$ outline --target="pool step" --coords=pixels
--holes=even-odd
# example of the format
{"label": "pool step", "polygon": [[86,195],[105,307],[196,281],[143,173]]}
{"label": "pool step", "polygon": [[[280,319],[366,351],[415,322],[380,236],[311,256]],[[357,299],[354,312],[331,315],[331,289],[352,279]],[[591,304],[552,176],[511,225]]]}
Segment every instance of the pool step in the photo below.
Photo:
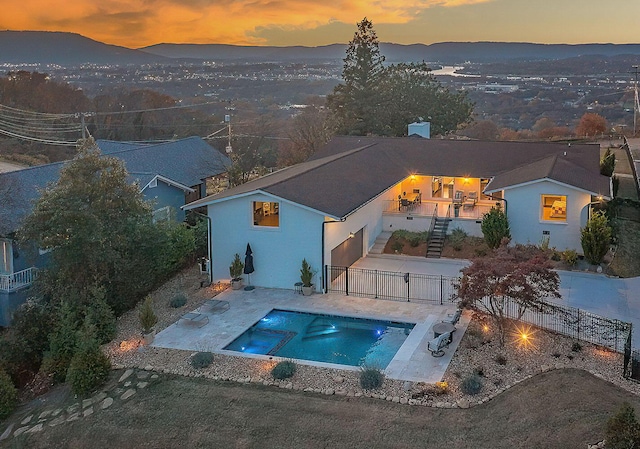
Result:
{"label": "pool step", "polygon": [[339,330],[337,329],[323,329],[325,330],[320,330],[308,332],[302,337],[303,340],[313,338],[325,336],[334,334],[339,332]]}
{"label": "pool step", "polygon": [[331,320],[322,317],[318,317],[311,322],[306,328],[304,336],[301,338],[304,339],[325,336],[337,333],[340,331],[337,329]]}

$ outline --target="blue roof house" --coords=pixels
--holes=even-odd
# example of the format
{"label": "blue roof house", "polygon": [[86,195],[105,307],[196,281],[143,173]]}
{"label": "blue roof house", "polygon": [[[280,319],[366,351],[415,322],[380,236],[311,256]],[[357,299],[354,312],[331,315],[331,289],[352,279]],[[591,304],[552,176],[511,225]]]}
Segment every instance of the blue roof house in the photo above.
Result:
{"label": "blue roof house", "polygon": [[[145,199],[153,204],[154,218],[184,220],[183,205],[206,196],[206,179],[226,173],[232,161],[197,136],[164,143],[146,144],[100,140],[96,142],[102,153],[123,160],[132,183],[137,183]],[[56,182],[65,162],[58,162],[0,174],[0,326],[8,326],[14,310],[27,299],[29,287],[35,279],[37,269],[47,265],[47,255],[38,250],[35,260],[26,256],[15,239],[15,234],[24,219],[31,211],[33,203],[39,198],[41,189]]]}

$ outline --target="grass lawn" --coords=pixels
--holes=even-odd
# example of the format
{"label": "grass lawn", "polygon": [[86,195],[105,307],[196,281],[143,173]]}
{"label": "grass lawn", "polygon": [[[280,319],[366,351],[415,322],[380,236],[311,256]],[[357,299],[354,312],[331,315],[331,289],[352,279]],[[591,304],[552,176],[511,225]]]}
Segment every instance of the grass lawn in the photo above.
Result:
{"label": "grass lawn", "polygon": [[428,447],[439,448],[580,448],[603,439],[605,421],[626,399],[638,410],[640,398],[583,371],[570,369],[548,372],[521,383],[486,404],[468,409],[440,409],[402,405],[380,400],[317,395],[251,384],[246,385],[195,378],[162,375],[158,381],[125,402],[119,401],[107,410],[101,410],[86,418],[9,441],[8,447],[55,448],[177,448],[181,447],[234,448],[396,448]]}

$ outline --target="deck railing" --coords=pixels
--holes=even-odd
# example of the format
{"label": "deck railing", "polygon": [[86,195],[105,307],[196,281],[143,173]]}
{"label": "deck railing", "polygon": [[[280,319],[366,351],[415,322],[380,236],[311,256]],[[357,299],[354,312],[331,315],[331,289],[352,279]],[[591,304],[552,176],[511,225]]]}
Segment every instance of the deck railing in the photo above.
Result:
{"label": "deck railing", "polygon": [[402,206],[398,200],[386,200],[384,206],[383,213],[388,214],[410,214],[414,216],[432,216],[437,208],[438,202],[419,202],[411,203],[407,206]]}
{"label": "deck railing", "polygon": [[29,268],[15,273],[7,275],[0,275],[0,291],[5,292],[11,292],[31,285],[35,280],[37,276],[37,270],[34,266]]}
{"label": "deck railing", "polygon": [[484,214],[490,211],[493,205],[485,204],[477,204],[472,207],[467,207],[461,206],[454,211],[453,218],[469,219],[473,219],[477,220],[482,218]]}
{"label": "deck railing", "polygon": [[446,215],[447,208],[451,218],[469,219],[475,220],[482,219],[483,215],[490,210],[493,204],[478,203],[471,207],[467,207],[461,206],[457,208],[453,207],[451,202],[443,201],[438,201],[428,200],[409,204],[408,206],[402,206],[398,200],[388,200],[384,202],[383,214],[394,214],[431,217],[436,214],[443,217]]}

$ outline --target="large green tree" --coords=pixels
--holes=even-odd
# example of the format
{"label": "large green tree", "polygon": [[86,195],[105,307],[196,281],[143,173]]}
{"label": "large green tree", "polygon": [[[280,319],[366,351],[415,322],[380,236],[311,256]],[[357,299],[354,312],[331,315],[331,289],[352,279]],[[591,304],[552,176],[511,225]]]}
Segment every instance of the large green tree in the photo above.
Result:
{"label": "large green tree", "polygon": [[91,138],[80,149],[78,156],[64,166],[56,183],[43,191],[32,212],[25,220],[19,233],[23,241],[33,244],[43,250],[51,250],[50,262],[39,283],[45,295],[56,300],[71,297],[89,299],[92,289],[104,286],[109,304],[117,311],[122,311],[132,304],[140,293],[148,288],[156,276],[152,261],[158,251],[157,228],[152,222],[150,206],[145,202],[138,186],[128,181],[128,174],[122,161],[116,158],[103,156]]}
{"label": "large green tree", "polygon": [[425,63],[406,63],[384,66],[384,56],[380,53],[378,39],[371,22],[365,18],[357,25],[358,29],[348,47],[342,75],[344,82],[335,87],[327,102],[337,124],[337,132],[341,134],[366,135],[370,134],[394,136],[406,135],[408,123],[423,120],[430,121],[433,134],[446,134],[456,130],[460,125],[470,121],[473,105],[468,99],[466,93],[449,91],[436,80]]}
{"label": "large green tree", "polygon": [[407,124],[424,120],[431,122],[431,133],[435,135],[444,135],[456,130],[458,126],[470,121],[473,105],[468,100],[465,92],[452,92],[443,86],[435,79],[426,63],[402,63],[388,66],[385,70],[379,88],[380,106],[373,129],[375,134],[394,136],[402,136],[407,134]]}
{"label": "large green tree", "polygon": [[385,70],[383,64],[385,59],[379,49],[379,42],[371,21],[364,18],[357,26],[357,30],[347,49],[342,73],[344,84],[340,84],[334,88],[334,93],[328,97],[328,105],[335,115],[339,124],[338,132],[344,134],[365,135],[372,132],[375,127],[376,117],[379,111],[380,93],[379,85]]}

